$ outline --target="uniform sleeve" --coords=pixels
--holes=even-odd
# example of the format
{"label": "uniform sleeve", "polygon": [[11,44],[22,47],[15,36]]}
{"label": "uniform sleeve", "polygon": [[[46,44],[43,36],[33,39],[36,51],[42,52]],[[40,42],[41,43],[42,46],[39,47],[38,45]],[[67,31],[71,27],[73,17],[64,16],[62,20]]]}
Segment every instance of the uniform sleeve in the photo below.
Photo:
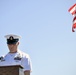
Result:
{"label": "uniform sleeve", "polygon": [[22,60],[21,64],[23,68],[23,71],[27,71],[28,70],[32,71],[32,65],[31,60],[29,56],[25,57],[23,57]]}

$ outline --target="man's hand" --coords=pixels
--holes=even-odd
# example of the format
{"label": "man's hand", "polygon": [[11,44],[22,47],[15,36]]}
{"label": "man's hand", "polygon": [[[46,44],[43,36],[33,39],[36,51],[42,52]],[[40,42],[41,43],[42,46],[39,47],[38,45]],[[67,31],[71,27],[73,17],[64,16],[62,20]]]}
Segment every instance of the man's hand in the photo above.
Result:
{"label": "man's hand", "polygon": [[28,71],[24,71],[24,75],[30,75],[30,70],[26,70]]}

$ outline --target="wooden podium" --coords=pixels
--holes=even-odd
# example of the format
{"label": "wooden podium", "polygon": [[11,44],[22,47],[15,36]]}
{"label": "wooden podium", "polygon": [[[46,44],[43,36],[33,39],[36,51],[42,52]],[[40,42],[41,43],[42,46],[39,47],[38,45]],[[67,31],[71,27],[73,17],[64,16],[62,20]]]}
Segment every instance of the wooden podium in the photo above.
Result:
{"label": "wooden podium", "polygon": [[20,65],[13,65],[11,66],[0,66],[0,75],[24,75],[22,68],[23,69]]}

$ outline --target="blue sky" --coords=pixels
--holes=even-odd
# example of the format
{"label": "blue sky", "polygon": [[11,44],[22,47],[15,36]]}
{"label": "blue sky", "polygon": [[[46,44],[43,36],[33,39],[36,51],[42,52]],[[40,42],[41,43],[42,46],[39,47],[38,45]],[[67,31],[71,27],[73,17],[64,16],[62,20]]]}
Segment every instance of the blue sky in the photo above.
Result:
{"label": "blue sky", "polygon": [[3,37],[7,34],[17,34],[22,36],[21,40],[20,38],[20,43],[19,48],[23,51],[29,54],[31,58],[33,66],[33,73],[32,71],[31,75],[76,75],[76,39],[76,31],[74,34],[72,31],[72,21],[73,17],[68,11],[68,10],[76,1],[74,0],[0,0],[0,43],[0,55],[6,54],[8,51],[7,45],[6,43],[6,39]]}

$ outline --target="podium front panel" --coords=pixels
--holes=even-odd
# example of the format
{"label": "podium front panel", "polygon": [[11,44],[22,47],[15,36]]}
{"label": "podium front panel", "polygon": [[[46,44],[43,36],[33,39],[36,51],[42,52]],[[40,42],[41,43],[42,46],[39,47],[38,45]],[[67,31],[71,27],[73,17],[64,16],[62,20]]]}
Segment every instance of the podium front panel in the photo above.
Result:
{"label": "podium front panel", "polygon": [[22,68],[19,66],[0,66],[0,75],[23,75],[24,74]]}

